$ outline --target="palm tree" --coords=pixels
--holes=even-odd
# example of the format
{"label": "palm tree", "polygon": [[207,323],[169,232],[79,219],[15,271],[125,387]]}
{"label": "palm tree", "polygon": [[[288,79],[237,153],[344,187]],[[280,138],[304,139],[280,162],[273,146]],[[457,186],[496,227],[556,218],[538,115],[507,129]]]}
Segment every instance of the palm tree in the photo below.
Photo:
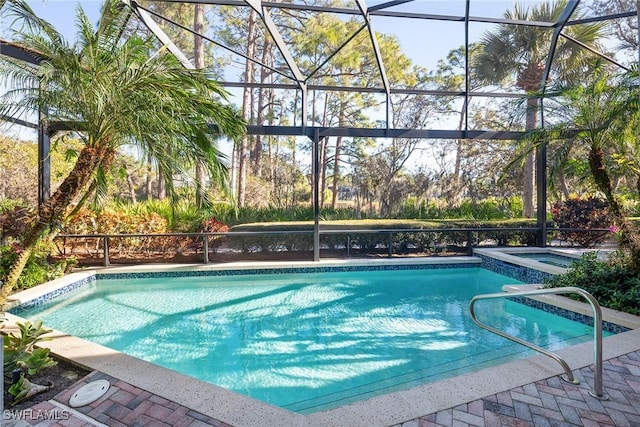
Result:
{"label": "palm tree", "polygon": [[[480,53],[473,58],[473,66],[479,79],[490,85],[512,85],[528,94],[537,92],[540,88],[553,34],[552,29],[526,25],[501,24],[496,31],[486,33],[482,36]],[[584,74],[579,72],[589,68],[597,58],[579,45],[567,38],[560,38],[554,57],[551,78],[570,83]],[[568,0],[560,0],[556,2],[545,2],[530,9],[516,2],[513,10],[505,12],[504,18],[509,20],[557,22],[568,4]],[[598,48],[598,40],[604,36],[602,23],[567,26],[562,32],[581,43]],[[524,216],[531,217],[534,212],[534,156],[531,152],[524,160],[523,177],[523,205]],[[528,97],[526,107],[526,130],[537,129],[539,105],[538,98]]]}
{"label": "palm tree", "polygon": [[547,143],[555,145],[553,152],[558,158],[551,159],[555,164],[564,165],[572,156],[586,152],[591,176],[595,185],[607,200],[610,212],[621,232],[621,246],[628,250],[632,270],[640,271],[640,234],[635,226],[626,217],[621,200],[614,187],[614,178],[620,169],[629,168],[637,170],[638,135],[640,134],[640,90],[638,86],[638,71],[613,76],[604,69],[599,69],[590,75],[585,84],[573,86],[558,86],[552,89],[555,103],[554,110],[556,116],[561,117],[562,121],[554,125],[532,133],[532,139],[538,143]]}
{"label": "palm tree", "polygon": [[[227,93],[202,70],[187,70],[165,49],[154,50],[152,41],[135,36],[120,40],[126,17],[119,0],[105,0],[98,26],[94,27],[79,5],[76,12],[77,41],[71,44],[48,23],[35,15],[24,0],[7,0],[4,6],[19,24],[13,32],[13,39],[36,52],[42,61],[37,68],[9,58],[0,59],[0,78],[10,89],[0,100],[0,114],[16,116],[24,112],[35,114],[40,111],[48,111],[47,120],[66,122],[82,143],[74,167],[59,187],[39,209],[21,242],[21,251],[1,289],[4,296],[12,290],[34,247],[40,241],[55,236],[72,211],[72,206],[83,201],[88,192],[101,187],[118,150],[125,146],[136,146],[144,156],[149,155],[168,178],[172,173],[180,173],[198,164],[205,168],[214,182],[225,185],[227,173],[223,155],[219,152],[208,125],[216,124],[220,134],[236,139],[244,133],[244,124],[235,110],[226,104]],[[169,187],[172,180],[165,179]]]}

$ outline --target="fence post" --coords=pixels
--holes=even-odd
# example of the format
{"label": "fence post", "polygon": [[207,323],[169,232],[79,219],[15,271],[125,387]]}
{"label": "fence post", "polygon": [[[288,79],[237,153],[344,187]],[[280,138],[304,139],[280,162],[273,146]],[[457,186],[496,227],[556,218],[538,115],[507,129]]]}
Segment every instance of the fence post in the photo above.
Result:
{"label": "fence post", "polygon": [[109,251],[109,238],[108,236],[104,236],[103,253],[103,258],[105,268],[110,266]]}
{"label": "fence post", "polygon": [[208,234],[204,234],[203,237],[203,258],[204,264],[208,264],[209,262],[208,250],[209,244],[208,246],[209,241],[208,238]]}
{"label": "fence post", "polygon": [[472,257],[473,251],[472,237],[473,238],[472,232],[473,231],[469,230],[467,232],[467,255]]}
{"label": "fence post", "polygon": [[393,249],[392,244],[393,246],[393,233],[391,232],[389,232],[388,241],[388,257],[392,258],[392,253]]}
{"label": "fence post", "polygon": [[346,251],[347,258],[348,257],[350,257],[350,251],[351,241],[350,234],[347,234]]}

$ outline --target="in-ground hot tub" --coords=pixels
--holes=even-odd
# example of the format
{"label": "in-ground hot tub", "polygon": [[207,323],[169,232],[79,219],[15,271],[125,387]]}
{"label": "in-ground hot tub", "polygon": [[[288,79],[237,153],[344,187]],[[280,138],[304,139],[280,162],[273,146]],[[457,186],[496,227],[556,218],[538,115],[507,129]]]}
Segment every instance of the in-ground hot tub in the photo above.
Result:
{"label": "in-ground hot tub", "polygon": [[574,261],[579,259],[585,253],[592,250],[568,248],[547,248],[525,247],[507,247],[503,248],[483,248],[474,250],[474,255],[482,260],[482,266],[496,272],[510,276],[527,283],[541,283],[548,277],[559,274],[564,274]]}

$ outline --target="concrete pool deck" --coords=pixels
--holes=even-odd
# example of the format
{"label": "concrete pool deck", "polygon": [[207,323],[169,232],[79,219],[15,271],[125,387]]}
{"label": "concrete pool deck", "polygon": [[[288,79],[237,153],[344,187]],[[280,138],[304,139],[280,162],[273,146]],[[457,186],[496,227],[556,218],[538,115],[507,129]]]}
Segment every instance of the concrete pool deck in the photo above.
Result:
{"label": "concrete pool deck", "polygon": [[[460,425],[591,425],[640,426],[640,324],[636,316],[622,316],[633,330],[604,338],[605,390],[612,398],[602,403],[586,393],[593,385],[593,375],[589,366],[593,364],[593,343],[587,343],[559,350],[581,383],[577,385],[561,382],[557,377],[563,370],[556,362],[544,356],[536,356],[446,380],[378,397],[306,416],[284,410],[115,351],[59,332],[54,332],[52,341],[45,343],[55,353],[95,372],[82,382],[103,378],[108,379],[113,387],[103,398],[74,412],[65,412],[70,418],[53,424],[51,419],[22,420],[30,425],[151,425],[268,426],[401,426],[408,427],[435,425],[455,426]],[[32,410],[68,410],[68,398],[75,388],[61,392],[53,401],[36,405]],[[21,319],[15,316],[8,315],[10,322]],[[121,268],[109,271],[133,271]],[[224,266],[238,269],[238,264]],[[18,295],[19,300],[32,296]],[[605,319],[612,314],[605,311]],[[297,266],[301,263],[286,263]]]}

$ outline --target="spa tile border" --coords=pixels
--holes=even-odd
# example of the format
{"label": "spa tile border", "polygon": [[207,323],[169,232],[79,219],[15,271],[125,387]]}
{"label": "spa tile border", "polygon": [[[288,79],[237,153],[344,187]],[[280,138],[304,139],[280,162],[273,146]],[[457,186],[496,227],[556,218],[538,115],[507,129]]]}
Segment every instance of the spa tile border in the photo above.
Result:
{"label": "spa tile border", "polygon": [[522,282],[531,284],[536,283],[541,283],[545,280],[554,276],[554,274],[520,265],[517,265],[485,255],[476,253],[475,256],[481,259],[482,263],[482,267],[490,270],[513,278]]}

